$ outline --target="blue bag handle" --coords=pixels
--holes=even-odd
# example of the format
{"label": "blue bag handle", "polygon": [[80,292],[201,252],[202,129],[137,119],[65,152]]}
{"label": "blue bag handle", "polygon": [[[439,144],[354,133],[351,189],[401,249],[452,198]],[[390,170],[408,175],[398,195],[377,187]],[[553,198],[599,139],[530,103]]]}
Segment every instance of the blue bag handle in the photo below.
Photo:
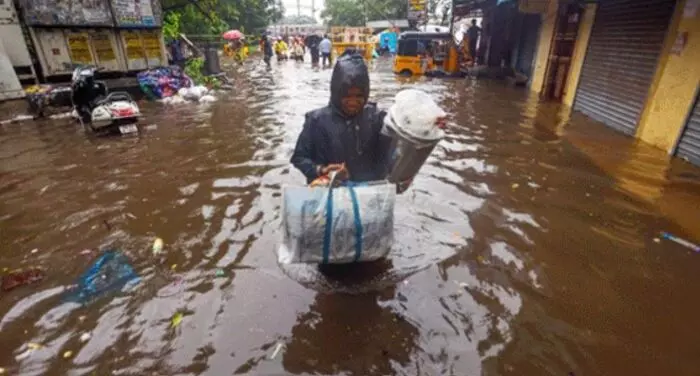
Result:
{"label": "blue bag handle", "polygon": [[[323,264],[327,264],[329,261],[332,234],[333,210],[333,188],[337,174],[334,170],[330,175],[329,191],[327,196],[324,233],[323,250]],[[355,244],[355,255],[354,262],[357,262],[361,257],[363,246],[363,231],[357,195],[354,189],[355,186],[367,185],[362,183],[346,182],[344,185],[348,188],[351,197],[354,217],[355,230],[355,235],[356,239]]]}
{"label": "blue bag handle", "polygon": [[325,226],[324,233],[322,261],[323,264],[327,264],[329,260],[330,252],[332,230],[333,214],[333,186],[335,182],[337,175],[337,171],[332,171],[329,175],[330,179],[326,205]]}

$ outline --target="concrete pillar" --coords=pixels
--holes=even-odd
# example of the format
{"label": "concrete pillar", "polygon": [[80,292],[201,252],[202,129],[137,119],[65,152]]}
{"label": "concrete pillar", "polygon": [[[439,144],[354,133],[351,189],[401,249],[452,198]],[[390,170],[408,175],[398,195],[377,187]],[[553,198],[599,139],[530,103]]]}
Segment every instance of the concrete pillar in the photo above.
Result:
{"label": "concrete pillar", "polygon": [[548,64],[557,18],[557,14],[559,5],[557,0],[549,0],[546,11],[541,15],[542,19],[542,23],[540,29],[540,36],[538,44],[536,60],[531,82],[531,89],[537,93],[542,91]]}
{"label": "concrete pillar", "polygon": [[569,106],[573,106],[574,100],[581,72],[588,46],[597,8],[597,4],[587,4],[581,19],[578,32],[567,80],[565,88],[565,93],[562,99],[563,103]]}
{"label": "concrete pillar", "polygon": [[[684,13],[685,1],[679,0],[669,28],[656,73],[644,111],[641,116],[636,136],[643,141],[666,151],[672,153],[684,127],[690,110],[693,105],[700,82],[700,12],[692,17]],[[672,48],[678,39],[685,37],[686,43],[679,54],[672,53]]]}

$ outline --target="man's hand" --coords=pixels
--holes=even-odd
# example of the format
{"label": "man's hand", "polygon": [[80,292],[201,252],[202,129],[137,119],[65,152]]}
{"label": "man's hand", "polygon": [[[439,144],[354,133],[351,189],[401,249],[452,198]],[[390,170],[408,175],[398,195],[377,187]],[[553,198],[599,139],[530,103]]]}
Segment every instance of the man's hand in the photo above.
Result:
{"label": "man's hand", "polygon": [[396,188],[397,195],[398,194],[400,194],[404,192],[409,188],[412,183],[413,179],[410,179],[405,181],[397,183]]}
{"label": "man's hand", "polygon": [[319,167],[319,175],[322,176],[329,175],[330,173],[335,171],[337,174],[336,179],[345,180],[349,180],[349,173],[346,168],[344,163],[340,164],[331,164],[324,166]]}

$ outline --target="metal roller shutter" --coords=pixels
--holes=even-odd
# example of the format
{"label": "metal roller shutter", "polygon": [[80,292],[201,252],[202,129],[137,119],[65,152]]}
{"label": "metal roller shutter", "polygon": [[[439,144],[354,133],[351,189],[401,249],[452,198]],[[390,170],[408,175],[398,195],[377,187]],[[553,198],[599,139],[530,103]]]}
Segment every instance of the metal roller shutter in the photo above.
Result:
{"label": "metal roller shutter", "polygon": [[574,105],[574,109],[582,112],[590,117],[626,134],[634,134],[652,82],[666,34],[674,9],[676,0],[606,0],[600,2],[592,30],[588,49],[582,69]]}
{"label": "metal roller shutter", "polygon": [[676,151],[676,155],[683,158],[696,165],[700,166],[700,97],[699,97],[692,112],[689,117],[688,122],[679,141],[678,146]]}

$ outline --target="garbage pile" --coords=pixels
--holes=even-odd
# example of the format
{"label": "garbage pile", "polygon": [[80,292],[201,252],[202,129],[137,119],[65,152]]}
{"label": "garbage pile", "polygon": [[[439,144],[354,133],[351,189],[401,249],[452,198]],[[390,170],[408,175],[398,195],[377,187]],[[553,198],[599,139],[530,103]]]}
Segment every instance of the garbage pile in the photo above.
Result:
{"label": "garbage pile", "polygon": [[192,79],[185,74],[179,66],[172,66],[170,67],[160,67],[151,69],[141,72],[137,75],[137,79],[142,90],[150,100],[154,100],[167,98],[176,95],[180,89],[194,86]]}
{"label": "garbage pile", "polygon": [[149,99],[158,100],[165,104],[172,105],[180,104],[189,102],[210,103],[216,101],[212,91],[204,86],[195,86],[194,81],[177,66],[170,67],[161,67],[148,70],[139,73],[137,77],[140,87]]}
{"label": "garbage pile", "polygon": [[161,102],[168,105],[175,105],[189,102],[210,103],[217,101],[213,91],[211,91],[204,86],[194,86],[189,88],[181,88],[175,95],[161,99]]}

